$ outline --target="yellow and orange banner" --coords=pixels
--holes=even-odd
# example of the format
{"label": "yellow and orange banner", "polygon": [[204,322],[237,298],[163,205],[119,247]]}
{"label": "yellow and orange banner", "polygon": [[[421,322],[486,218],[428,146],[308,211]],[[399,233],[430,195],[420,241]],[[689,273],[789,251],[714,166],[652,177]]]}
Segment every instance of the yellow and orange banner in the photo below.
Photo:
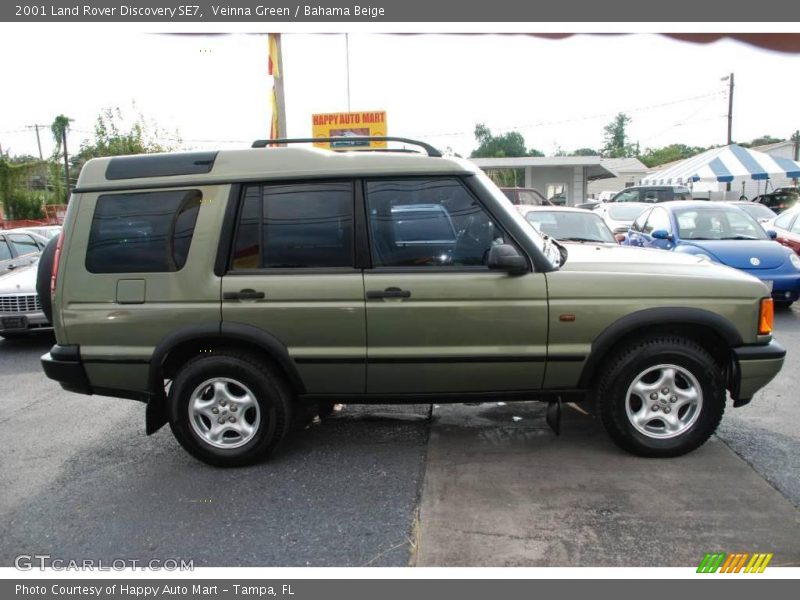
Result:
{"label": "yellow and orange banner", "polygon": [[269,139],[278,139],[284,136],[285,132],[280,131],[279,111],[280,109],[277,94],[278,80],[282,77],[279,66],[280,65],[279,46],[277,34],[269,34],[268,39],[268,49],[269,53],[268,62],[268,74],[273,77],[273,85],[271,95],[271,122]]}
{"label": "yellow and orange banner", "polygon": [[347,137],[382,137],[387,136],[387,128],[386,111],[360,111],[356,112],[344,112],[312,114],[312,136],[316,138],[340,137],[344,139],[328,143],[317,142],[314,146],[335,150],[344,150],[366,148],[386,148],[388,144],[384,141],[374,141],[370,142],[358,140],[348,141]]}

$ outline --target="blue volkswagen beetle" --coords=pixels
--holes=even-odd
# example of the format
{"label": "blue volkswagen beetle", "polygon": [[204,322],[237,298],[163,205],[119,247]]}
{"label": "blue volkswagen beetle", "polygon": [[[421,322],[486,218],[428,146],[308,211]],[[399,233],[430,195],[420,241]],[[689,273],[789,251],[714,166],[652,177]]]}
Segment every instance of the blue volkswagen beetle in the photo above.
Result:
{"label": "blue volkswagen beetle", "polygon": [[764,281],[772,290],[772,296],[777,305],[786,306],[797,300],[800,293],[800,257],[791,250],[774,241],[774,232],[767,233],[750,215],[735,206],[719,202],[690,202],[682,201],[661,203],[644,212],[634,222],[621,244],[626,245],[662,249],[702,256],[712,261],[744,271]]}

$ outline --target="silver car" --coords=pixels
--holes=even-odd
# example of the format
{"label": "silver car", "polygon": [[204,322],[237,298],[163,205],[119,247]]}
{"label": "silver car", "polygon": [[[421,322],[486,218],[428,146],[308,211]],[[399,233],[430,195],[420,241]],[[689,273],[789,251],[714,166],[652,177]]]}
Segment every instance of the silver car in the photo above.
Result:
{"label": "silver car", "polygon": [[47,240],[36,234],[14,230],[0,230],[0,274],[29,265],[37,259]]}
{"label": "silver car", "polygon": [[36,330],[49,329],[51,325],[42,310],[41,304],[36,292],[36,282],[38,262],[38,257],[33,264],[17,268],[0,276],[0,337],[11,339],[21,337]]}

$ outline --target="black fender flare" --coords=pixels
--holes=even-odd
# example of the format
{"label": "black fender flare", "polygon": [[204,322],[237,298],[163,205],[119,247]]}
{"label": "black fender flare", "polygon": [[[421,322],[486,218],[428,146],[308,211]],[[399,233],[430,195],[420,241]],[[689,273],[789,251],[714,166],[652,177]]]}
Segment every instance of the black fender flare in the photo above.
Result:
{"label": "black fender flare", "polygon": [[285,345],[276,337],[256,327],[242,323],[225,321],[221,323],[216,321],[196,323],[175,330],[161,340],[152,353],[149,366],[148,382],[149,398],[146,414],[146,427],[148,435],[156,431],[168,421],[165,409],[165,399],[162,387],[161,374],[165,362],[170,352],[179,345],[194,340],[206,340],[210,338],[221,341],[244,342],[259,348],[276,361],[288,378],[290,383],[299,395],[305,392],[305,387],[294,362],[291,358]]}
{"label": "black fender flare", "polygon": [[621,318],[614,322],[595,338],[589,355],[581,373],[578,386],[582,389],[587,389],[597,370],[615,343],[638,328],[645,332],[648,327],[668,325],[699,325],[706,326],[714,330],[730,348],[742,345],[743,341],[739,332],[729,320],[720,315],[705,309],[689,307],[653,307],[634,312]]}

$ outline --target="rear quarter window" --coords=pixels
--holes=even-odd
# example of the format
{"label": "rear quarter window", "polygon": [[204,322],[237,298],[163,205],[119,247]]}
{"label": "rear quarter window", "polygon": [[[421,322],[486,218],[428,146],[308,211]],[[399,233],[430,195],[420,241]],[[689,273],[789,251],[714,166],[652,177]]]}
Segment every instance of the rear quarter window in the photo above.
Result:
{"label": "rear quarter window", "polygon": [[92,273],[173,272],[181,269],[185,265],[191,243],[202,198],[200,190],[178,190],[101,195],[98,199],[92,222],[86,256],[86,269]]}

